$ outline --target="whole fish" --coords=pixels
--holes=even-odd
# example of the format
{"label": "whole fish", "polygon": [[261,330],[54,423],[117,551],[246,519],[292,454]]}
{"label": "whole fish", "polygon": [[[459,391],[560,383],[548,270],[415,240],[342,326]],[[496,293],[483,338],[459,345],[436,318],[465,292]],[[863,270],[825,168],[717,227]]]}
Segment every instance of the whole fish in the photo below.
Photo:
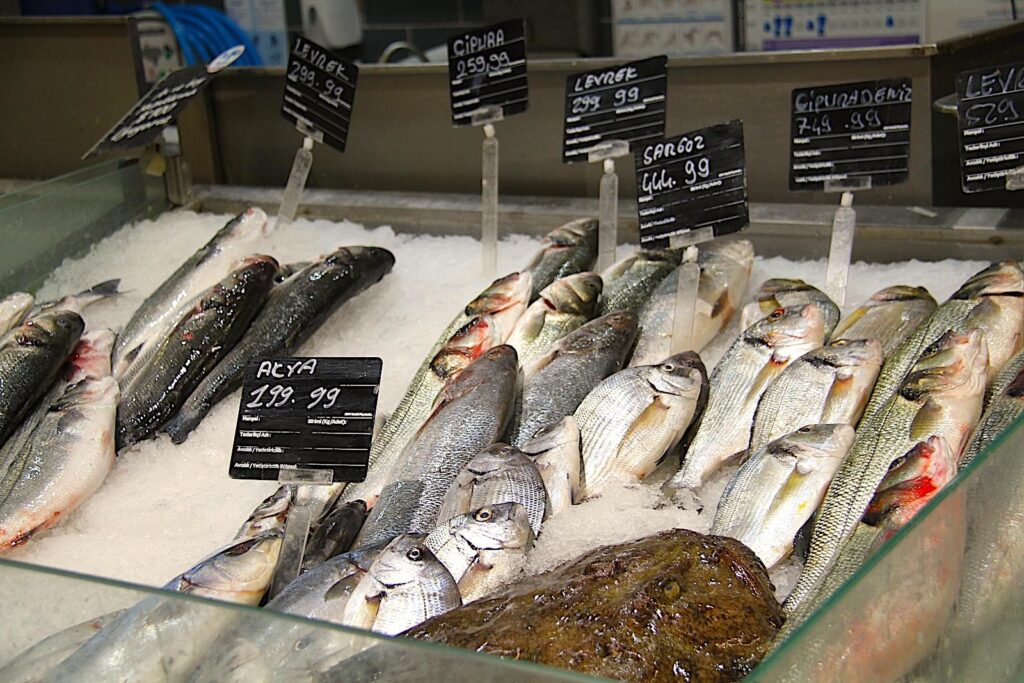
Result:
{"label": "whole fish", "polygon": [[120,279],[112,279],[98,284],[77,293],[55,300],[43,302],[36,302],[35,306],[26,314],[25,318],[31,318],[43,312],[58,309],[72,311],[81,315],[86,307],[103,300],[117,296],[121,294],[119,290]]}
{"label": "whole fish", "polygon": [[270,291],[278,264],[270,256],[253,256],[245,259],[240,267],[202,294],[193,306],[185,311],[164,339],[157,344],[131,381],[121,387],[122,397],[118,410],[117,448],[123,448],[150,437],[170,419],[202,379],[239,340]]}
{"label": "whole fish", "polygon": [[569,415],[554,425],[542,429],[522,446],[521,451],[533,460],[543,480],[546,492],[546,508],[549,516],[558,514],[582,499],[581,475],[582,464],[579,428],[574,416]]}
{"label": "whole fish", "polygon": [[346,625],[372,630],[387,635],[396,635],[433,617],[460,606],[462,602],[456,581],[445,567],[426,546],[423,534],[403,534],[391,541],[378,556],[352,592],[345,609],[344,621]]}
{"label": "whole fish", "polygon": [[23,323],[0,338],[0,444],[4,443],[57,377],[66,360],[78,342],[84,328],[84,322],[78,314],[70,311],[53,311],[44,313]]}
{"label": "whole fish", "polygon": [[[943,303],[908,337],[902,342],[884,364],[862,419],[867,421],[894,396],[914,364],[930,345],[951,330],[963,331],[983,327],[987,330],[985,336],[989,351],[990,373],[995,372],[1020,348],[1020,322],[1013,330],[1011,324],[1018,316],[1010,314],[1005,328],[993,323],[992,317],[1002,311],[1024,311],[1024,273],[1015,261],[995,263],[969,278],[948,300]],[[982,310],[974,312],[980,305]]]}
{"label": "whole fish", "polygon": [[503,443],[496,443],[488,447],[469,461],[458,475],[445,495],[437,519],[440,524],[478,508],[505,503],[520,503],[524,508],[535,536],[539,536],[542,522],[546,515],[546,497],[544,483],[535,464],[518,449]]}
{"label": "whole fish", "polygon": [[855,430],[847,424],[818,424],[804,426],[756,450],[738,471],[723,492],[710,534],[735,538],[754,551],[769,570],[792,552],[796,534],[818,507],[832,478],[853,444]]}
{"label": "whole fish", "polygon": [[1005,363],[999,373],[989,384],[986,390],[985,399],[985,407],[988,408],[994,398],[1004,392],[1010,384],[1014,382],[1024,368],[1024,350],[1017,353]]}
{"label": "whole fish", "polygon": [[181,444],[198,425],[214,405],[241,386],[245,369],[251,360],[266,357],[290,355],[342,304],[381,279],[390,271],[394,263],[394,256],[388,250],[372,247],[351,247],[340,249],[294,274],[271,291],[264,305],[241,339],[220,361],[193,391],[167,428],[173,442]]}
{"label": "whole fish", "polygon": [[20,324],[24,319],[33,306],[34,301],[34,297],[30,294],[23,292],[15,292],[0,300],[0,335],[4,334],[14,327]]}
{"label": "whole fish", "polygon": [[606,378],[591,391],[576,410],[575,417],[581,432],[584,473],[584,489],[587,496],[598,495],[609,481],[616,480],[632,483],[644,479],[681,440],[691,424],[698,420],[708,397],[708,378],[704,364],[696,353],[688,351],[665,359],[660,364],[628,368]]}
{"label": "whole fish", "polygon": [[980,417],[988,364],[986,345],[978,329],[965,334],[947,333],[925,350],[897,391],[876,414],[861,421],[854,447],[830,485],[813,528],[808,559],[792,592],[784,604],[787,613],[795,610],[816,588],[835,562],[844,545],[850,538],[893,462],[933,436],[945,439],[955,459],[963,450],[971,429]]}
{"label": "whole fish", "polygon": [[587,323],[558,342],[546,353],[524,369],[521,412],[509,442],[519,448],[535,436],[541,429],[553,425],[574,412],[585,397],[601,380],[622,368],[626,357],[635,339],[637,328],[637,316],[627,311],[617,311]]}
{"label": "whole fish", "polygon": [[715,368],[711,377],[708,402],[695,435],[684,455],[681,468],[668,483],[668,489],[695,491],[726,462],[745,452],[749,445],[756,408],[763,393],[788,365],[804,354],[821,346],[825,332],[821,310],[815,302],[786,308],[777,309],[745,330]]}
{"label": "whole fish", "polygon": [[542,291],[539,298],[530,306],[516,324],[507,341],[518,353],[521,365],[526,365],[543,353],[555,342],[561,339],[594,317],[602,287],[601,277],[591,272],[576,273],[557,280]]}
{"label": "whole fish", "polygon": [[268,235],[272,227],[268,223],[266,213],[253,206],[231,220],[185,262],[147,298],[135,312],[119,336],[114,351],[114,377],[120,380],[138,352],[139,347],[151,337],[164,337],[167,329],[180,317],[182,310],[213,283],[223,278],[232,270],[242,248]]}
{"label": "whole fish", "polygon": [[345,500],[370,500],[379,495],[390,477],[405,446],[431,413],[435,399],[443,387],[470,363],[491,348],[503,344],[518,320],[526,309],[531,290],[532,276],[528,273],[513,273],[495,281],[459,313],[442,334],[417,372],[397,407],[371,444],[368,474],[364,481],[347,487],[343,495]]}
{"label": "whole fish", "polygon": [[550,231],[542,240],[540,248],[525,269],[532,277],[531,301],[537,298],[543,290],[557,280],[572,274],[586,271],[592,268],[597,257],[598,237],[598,221],[593,218],[581,218],[569,222]]}
{"label": "whole fish", "polygon": [[873,339],[881,342],[883,358],[889,358],[896,349],[938,306],[926,288],[897,285],[882,289],[874,294],[863,304],[841,321],[830,336],[831,341]]}
{"label": "whole fish", "polygon": [[328,513],[310,534],[305,548],[301,565],[301,571],[306,571],[336,555],[347,552],[357,536],[367,516],[367,507],[364,501],[352,501],[338,506]]}
{"label": "whole fish", "polygon": [[598,314],[605,315],[617,311],[626,311],[637,314],[650,297],[655,288],[681,263],[682,253],[678,250],[653,250],[641,249],[636,253],[614,264],[600,274],[605,283]]}
{"label": "whole fish", "polygon": [[61,396],[50,404],[45,415],[26,438],[20,441],[18,452],[12,454],[9,465],[0,477],[0,551],[25,543],[35,534],[51,527],[75,509],[101,485],[114,462],[113,432],[119,392],[116,381],[110,377],[109,356],[100,371],[90,368],[92,375],[68,386]]}
{"label": "whole fish", "polygon": [[354,547],[389,540],[402,533],[426,533],[435,527],[445,493],[468,461],[486,447],[500,439],[505,432],[512,417],[518,373],[518,364],[515,350],[505,344],[489,350],[447,384],[439,396],[433,412],[405,447],[396,462],[392,475],[367,519]]}
{"label": "whole fish", "polygon": [[765,281],[754,294],[755,302],[744,310],[744,320],[742,324],[745,328],[779,308],[787,308],[812,303],[817,304],[822,314],[825,327],[825,339],[828,340],[840,319],[840,311],[837,305],[823,292],[799,279],[774,278]]}
{"label": "whole fish", "polygon": [[961,456],[957,466],[962,469],[972,462],[989,444],[1013,425],[1024,411],[1024,367],[1019,367],[1016,375],[989,403]]}
{"label": "whole fish", "polygon": [[[692,350],[699,351],[727,326],[740,305],[748,284],[754,260],[753,246],[746,239],[727,242],[713,242],[699,251],[698,262],[700,273],[698,288],[698,299],[694,316]],[[679,275],[678,270],[673,270],[660,283],[640,310],[638,339],[630,364],[631,366],[654,365],[671,354],[671,340]]]}
{"label": "whole fish", "polygon": [[[213,640],[238,617],[237,612],[197,602],[154,595],[144,599],[112,621],[49,673],[45,681],[119,680],[139,681],[179,681],[194,668]],[[255,537],[236,541],[169,582],[163,589],[245,605],[257,606],[270,584],[282,543],[282,530],[276,529]]]}
{"label": "whole fish", "polygon": [[752,454],[776,439],[805,425],[841,423],[856,426],[876,380],[882,363],[882,348],[880,342],[873,340],[837,340],[826,346],[810,351],[789,365],[771,384],[760,399],[754,419],[749,449]]}
{"label": "whole fish", "polygon": [[121,615],[125,610],[118,610],[63,629],[41,640],[5,663],[0,669],[0,679],[8,683],[33,683],[42,679],[46,674],[79,648],[96,633]]}
{"label": "whole fish", "polygon": [[440,525],[428,534],[423,542],[450,572],[457,583],[464,604],[487,596],[513,581],[521,574],[526,563],[527,553],[533,548],[534,536],[527,510],[516,501],[480,507],[455,517]]}

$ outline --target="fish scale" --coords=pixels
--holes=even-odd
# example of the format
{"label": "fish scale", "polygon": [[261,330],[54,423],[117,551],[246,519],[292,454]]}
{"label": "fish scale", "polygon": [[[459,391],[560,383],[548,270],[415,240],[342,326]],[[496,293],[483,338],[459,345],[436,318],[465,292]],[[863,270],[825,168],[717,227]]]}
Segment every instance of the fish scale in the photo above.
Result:
{"label": "fish scale", "polygon": [[831,335],[831,340],[845,340],[876,339],[882,346],[883,357],[889,358],[899,345],[937,308],[937,304],[928,291],[922,287],[892,286],[877,292],[853,312],[842,320]]}
{"label": "fish scale", "polygon": [[549,517],[567,509],[581,497],[581,476],[582,462],[580,450],[580,432],[574,416],[567,416],[557,424],[545,429],[538,435],[526,442],[521,449],[536,465],[543,481],[546,492],[546,506]]}
{"label": "fish scale", "polygon": [[605,284],[598,314],[603,315],[622,310],[638,313],[655,289],[669,273],[679,266],[682,255],[680,251],[672,250],[640,250],[639,252],[611,266],[600,274]]}
{"label": "fish scale", "polygon": [[[1017,363],[1009,363],[1017,372],[1012,378],[990,401],[988,406],[958,462],[958,468],[962,469],[968,465],[995,439],[1013,425],[1024,411],[1024,367],[1019,367]],[[1017,358],[1024,355],[1020,353]]]}
{"label": "fish scale", "polygon": [[543,290],[557,280],[572,274],[588,270],[592,267],[597,256],[597,243],[598,221],[592,218],[583,218],[570,221],[553,229],[542,239],[541,247],[524,270],[530,273],[532,277],[531,301],[537,298]]}

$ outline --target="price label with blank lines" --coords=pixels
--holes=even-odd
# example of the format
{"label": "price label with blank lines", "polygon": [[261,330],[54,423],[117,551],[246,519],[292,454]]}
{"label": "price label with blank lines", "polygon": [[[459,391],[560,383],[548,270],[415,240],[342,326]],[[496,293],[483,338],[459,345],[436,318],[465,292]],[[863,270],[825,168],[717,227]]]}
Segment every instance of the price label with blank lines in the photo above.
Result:
{"label": "price label with blank lines", "polygon": [[297,469],[329,470],[333,481],[362,481],[366,475],[382,367],[380,358],[265,358],[251,361],[246,368],[229,473],[232,478],[277,480],[280,470]]}
{"label": "price label with blank lines", "polygon": [[962,188],[967,193],[1005,189],[1007,175],[1024,166],[1024,62],[963,72],[957,76],[959,144]]}
{"label": "price label with blank lines", "polygon": [[521,18],[458,34],[449,38],[447,44],[450,99],[453,126],[472,126],[474,112],[491,108],[501,108],[501,118],[526,111],[528,104],[527,91],[525,25]]}
{"label": "price label with blank lines", "polygon": [[912,84],[909,78],[890,79],[796,89],[792,90],[791,129],[790,190],[856,190],[905,182],[909,172]]}
{"label": "price label with blank lines", "polygon": [[292,47],[285,73],[286,78],[281,109],[282,117],[294,124],[299,131],[321,143],[328,144],[341,152],[345,151],[359,68],[348,60],[304,38],[299,36]]}

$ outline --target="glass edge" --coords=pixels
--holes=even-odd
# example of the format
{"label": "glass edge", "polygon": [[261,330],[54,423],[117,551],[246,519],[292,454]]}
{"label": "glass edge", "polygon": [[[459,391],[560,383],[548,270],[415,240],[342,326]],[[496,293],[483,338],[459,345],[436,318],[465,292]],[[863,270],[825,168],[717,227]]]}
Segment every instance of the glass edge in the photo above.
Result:
{"label": "glass edge", "polygon": [[0,211],[31,202],[41,198],[52,196],[53,192],[61,191],[67,186],[73,186],[82,184],[123,171],[125,168],[137,165],[137,161],[121,159],[112,159],[100,162],[60,175],[34,182],[11,192],[0,194]]}

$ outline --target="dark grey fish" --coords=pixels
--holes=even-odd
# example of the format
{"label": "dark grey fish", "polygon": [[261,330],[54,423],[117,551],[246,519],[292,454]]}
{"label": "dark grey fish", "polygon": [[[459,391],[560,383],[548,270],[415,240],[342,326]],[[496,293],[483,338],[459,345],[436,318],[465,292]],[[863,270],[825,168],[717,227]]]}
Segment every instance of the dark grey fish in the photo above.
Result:
{"label": "dark grey fish", "polygon": [[394,256],[388,250],[372,247],[340,248],[324,259],[308,266],[274,288],[244,336],[223,358],[193,391],[166,429],[174,443],[183,443],[213,406],[241,386],[245,368],[251,360],[263,357],[289,355],[317,329],[339,306],[381,279],[390,271],[394,263]]}
{"label": "dark grey fish", "polygon": [[591,218],[581,218],[569,222],[550,231],[542,241],[541,247],[525,270],[532,274],[532,288],[531,301],[539,297],[540,292],[555,281],[569,275],[589,270],[593,265],[597,255],[598,237],[598,220]]}
{"label": "dark grey fish", "polygon": [[604,284],[601,302],[598,312],[599,316],[622,310],[638,314],[660,283],[680,265],[682,255],[679,250],[642,250],[618,262],[601,273]]}
{"label": "dark grey fish", "polygon": [[342,504],[327,514],[311,533],[304,552],[300,571],[304,572],[333,557],[349,550],[363,525],[367,516],[367,507],[365,501],[357,500]]}

